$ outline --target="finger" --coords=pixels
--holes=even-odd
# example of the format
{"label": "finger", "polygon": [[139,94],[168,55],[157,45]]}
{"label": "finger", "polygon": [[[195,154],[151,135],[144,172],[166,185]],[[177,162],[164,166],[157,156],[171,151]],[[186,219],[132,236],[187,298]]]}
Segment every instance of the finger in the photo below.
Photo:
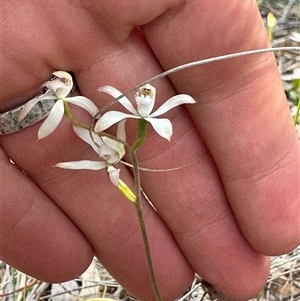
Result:
{"label": "finger", "polygon": [[73,223],[49,198],[45,193],[38,188],[32,179],[13,164],[9,160],[1,148],[1,218],[0,222],[1,228],[1,242],[0,255],[2,260],[11,265],[21,270],[25,270],[29,274],[34,274],[38,278],[46,279],[50,282],[55,281],[64,281],[78,276],[86,269],[92,259],[93,253],[89,243],[83,235]]}
{"label": "finger", "polygon": [[[198,100],[198,105],[190,111],[214,159],[221,176],[228,199],[244,235],[254,248],[265,254],[279,254],[289,251],[299,243],[299,142],[293,126],[272,53],[227,61],[192,69],[173,75],[171,80],[179,91],[187,91]],[[231,2],[230,5],[216,1],[192,2],[191,0],[177,16],[168,21],[168,27],[164,26],[166,16],[159,19],[144,28],[147,37],[155,53],[165,69],[195,60],[245,50],[270,47],[255,1],[249,1],[241,4],[236,1]],[[169,45],[176,45],[171,54],[166,56],[164,50]],[[187,35],[194,28],[203,28],[198,35]],[[230,22],[234,17],[235,23]],[[158,42],[157,36],[162,37]],[[217,22],[210,22],[212,18]],[[281,236],[284,230],[285,236]]]}

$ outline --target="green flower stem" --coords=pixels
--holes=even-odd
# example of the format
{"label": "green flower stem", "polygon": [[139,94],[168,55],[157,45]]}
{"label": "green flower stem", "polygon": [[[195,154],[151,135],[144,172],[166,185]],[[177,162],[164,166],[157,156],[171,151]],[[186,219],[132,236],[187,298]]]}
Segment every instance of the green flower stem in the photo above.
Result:
{"label": "green flower stem", "polygon": [[298,102],[296,114],[294,118],[294,125],[296,125],[298,121],[300,108],[300,99],[299,97]]}
{"label": "green flower stem", "polygon": [[144,119],[139,119],[138,130],[138,135],[137,139],[134,144],[131,148],[132,153],[133,152],[136,152],[139,147],[143,144],[146,139],[147,133],[147,121]]}
{"label": "green flower stem", "polygon": [[72,125],[76,126],[89,130],[90,128],[86,126],[75,120],[75,118],[74,118],[70,108],[68,102],[64,101],[63,104],[64,102],[64,112],[65,116],[69,119],[72,124]]}
{"label": "green flower stem", "polygon": [[65,114],[71,122],[75,119],[74,118],[71,112],[68,102],[64,101],[63,102],[64,106],[64,110]]}
{"label": "green flower stem", "polygon": [[[137,159],[136,154],[136,150],[133,148],[129,151],[132,162],[134,178],[135,180],[135,186],[136,202],[134,203],[138,217],[139,222],[144,246],[147,263],[150,279],[155,297],[155,301],[163,301],[159,289],[156,277],[152,259],[150,247],[144,218],[142,209],[141,196],[141,183],[140,176]],[[136,142],[134,145],[138,145]]]}
{"label": "green flower stem", "polygon": [[141,194],[141,186],[140,173],[136,153],[139,147],[143,144],[146,139],[147,133],[147,121],[140,118],[138,126],[138,133],[136,141],[133,145],[129,150],[130,155],[133,167],[133,171],[135,183],[135,192],[136,198],[134,203],[138,217],[141,232],[142,236],[146,258],[150,279],[155,297],[155,301],[162,301],[162,298],[159,289],[156,277],[152,259],[149,241],[146,228],[144,217],[142,209]]}

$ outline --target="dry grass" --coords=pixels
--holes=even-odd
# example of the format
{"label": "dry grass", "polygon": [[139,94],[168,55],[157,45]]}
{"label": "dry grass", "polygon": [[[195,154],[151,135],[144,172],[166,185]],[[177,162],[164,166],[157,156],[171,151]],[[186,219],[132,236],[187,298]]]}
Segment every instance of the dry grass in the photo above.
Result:
{"label": "dry grass", "polygon": [[[52,285],[48,283],[42,282],[24,274],[3,263],[1,264],[0,277],[1,284],[0,287],[0,300],[5,301],[83,301],[92,298],[102,297],[111,298],[115,300],[131,301],[135,300],[114,280],[98,261],[95,257],[92,263],[85,273],[78,278],[65,283]],[[300,246],[292,252],[272,259],[272,265],[269,278],[265,286],[264,290],[259,297],[250,301],[293,301],[300,300]],[[202,285],[198,277],[196,277],[189,290],[180,298],[176,301],[206,301],[211,300]]]}
{"label": "dry grass", "polygon": [[[16,270],[3,262],[0,261],[0,300],[6,301],[81,301],[99,297],[109,297],[116,300],[134,300],[108,273],[95,258],[89,268],[82,276],[67,283],[61,284],[53,285],[39,281]],[[272,265],[269,278],[264,290],[258,298],[250,300],[265,301],[287,301],[300,300],[300,246],[292,252],[272,259]],[[277,18],[277,24],[274,29],[272,43],[274,47],[285,46],[300,46],[299,17],[300,13],[299,0],[283,0],[279,1],[265,0],[260,4],[261,13],[265,21],[270,10]],[[292,71],[300,67],[300,57],[299,52],[284,52],[276,54],[279,68],[288,97],[292,115],[296,113],[296,99],[293,98],[294,93],[291,82],[294,76]],[[196,276],[193,284],[185,295],[181,297],[178,301],[198,301],[211,300]],[[300,138],[300,128],[298,123],[298,132]]]}
{"label": "dry grass", "polygon": [[[270,0],[264,0],[260,6],[261,13],[267,28],[267,16],[269,12],[273,13],[277,19],[277,23],[274,29],[272,45],[274,47],[286,47],[291,46],[300,47],[300,0],[282,0],[278,1]],[[278,66],[283,82],[284,87],[286,91],[293,118],[296,112],[297,102],[297,98],[292,87],[292,79],[299,78],[300,76],[300,55],[299,51],[283,51],[275,54],[277,59]],[[300,128],[299,123],[296,126],[299,138],[300,136]],[[298,93],[298,99],[299,97],[299,91]]]}

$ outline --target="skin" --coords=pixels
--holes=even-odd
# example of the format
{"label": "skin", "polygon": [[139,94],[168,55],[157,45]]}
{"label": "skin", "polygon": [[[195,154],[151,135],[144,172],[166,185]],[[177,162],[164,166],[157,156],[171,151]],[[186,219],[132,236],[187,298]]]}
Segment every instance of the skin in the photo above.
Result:
{"label": "skin", "polygon": [[[269,255],[277,255],[290,251],[299,244],[299,141],[294,129],[273,54],[261,54],[193,68],[152,83],[157,89],[157,107],[173,94],[188,93],[197,100],[198,104],[174,109],[165,116],[173,122],[174,134],[170,143],[158,136],[149,128],[148,143],[138,151],[139,165],[150,168],[168,168],[194,162],[194,164],[175,172],[163,173],[141,172],[143,188],[157,209],[157,214],[145,203],[143,207],[159,286],[164,300],[171,300],[181,295],[190,286],[195,271],[216,289],[237,300],[245,300],[256,295],[262,289],[269,272]],[[115,1],[73,0],[57,1],[17,0],[3,2],[3,36],[0,110],[3,112],[25,102],[38,93],[40,85],[47,80],[55,70],[72,71],[82,95],[90,98],[100,107],[112,99],[106,95],[98,92],[96,88],[108,84],[124,91],[160,72],[187,62],[234,52],[270,47],[255,1],[179,0],[129,0]],[[95,254],[116,279],[135,296],[143,300],[153,300],[138,223],[134,208],[111,184],[105,172],[60,170],[52,166],[59,162],[86,159],[98,159],[90,148],[76,137],[65,119],[53,134],[45,139],[37,141],[37,133],[40,123],[16,133],[1,137],[1,237],[0,256],[2,260],[27,273],[47,282],[65,281],[77,276],[85,270]],[[130,186],[133,182],[130,171],[122,166],[121,177]],[[135,135],[135,124],[127,123],[127,134],[130,141]],[[80,110],[74,110],[78,118],[87,121],[87,116]],[[10,164],[8,158],[12,159],[17,165]]]}

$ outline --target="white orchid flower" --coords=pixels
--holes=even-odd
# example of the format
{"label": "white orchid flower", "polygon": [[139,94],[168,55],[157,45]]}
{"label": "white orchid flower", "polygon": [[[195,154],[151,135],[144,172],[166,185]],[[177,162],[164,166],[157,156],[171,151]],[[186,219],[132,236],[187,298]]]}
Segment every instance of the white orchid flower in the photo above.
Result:
{"label": "white orchid flower", "polygon": [[[114,124],[124,119],[128,118],[143,119],[149,122],[157,133],[162,137],[170,141],[173,132],[172,129],[172,125],[169,119],[163,118],[155,118],[178,106],[184,104],[192,104],[197,102],[190,96],[185,94],[175,95],[169,99],[154,112],[152,113],[155,101],[156,89],[151,84],[147,84],[140,88],[135,97],[137,108],[136,110],[127,97],[123,97],[118,100],[119,103],[128,110],[132,114],[129,114],[117,111],[110,111],[104,114],[97,122],[95,126],[95,131],[100,132],[105,130]],[[121,97],[122,93],[112,86],[105,86],[98,89],[100,92],[104,92],[115,98]]]}
{"label": "white orchid flower", "polygon": [[99,110],[93,102],[86,97],[80,96],[68,97],[73,87],[73,83],[72,76],[68,73],[64,71],[57,71],[52,74],[56,77],[55,78],[44,83],[43,86],[49,90],[43,95],[35,98],[26,103],[19,116],[18,120],[19,122],[28,114],[35,104],[44,99],[52,99],[56,100],[56,101],[50,112],[48,116],[41,126],[38,133],[38,139],[44,138],[52,133],[56,129],[63,117],[65,110],[64,102],[73,104],[85,109],[93,118]]}
{"label": "white orchid flower", "polygon": [[[120,178],[120,169],[116,169],[113,165],[119,162],[125,153],[124,145],[122,143],[108,137],[101,137],[92,132],[93,139],[92,139],[88,130],[79,127],[73,126],[75,133],[84,141],[90,145],[99,156],[106,161],[97,161],[85,160],[68,162],[64,162],[56,164],[55,166],[66,169],[73,169],[77,170],[81,169],[96,170],[100,170],[106,168],[109,175],[111,181],[127,199],[133,203],[136,203],[136,196],[132,191]],[[125,120],[118,123],[118,138],[125,142],[126,138],[125,133]]]}
{"label": "white orchid flower", "polygon": [[[110,179],[115,186],[119,186],[120,182],[119,176],[120,170],[112,166],[117,163],[118,163],[125,154],[125,149],[122,143],[112,139],[108,137],[101,137],[92,132],[92,139],[89,131],[81,127],[73,126],[74,132],[84,141],[90,145],[93,149],[104,161],[96,161],[86,160],[66,162],[59,163],[54,166],[67,169],[77,169],[100,170],[106,168],[109,175]],[[125,141],[125,121],[123,121],[118,124],[118,138]]]}

